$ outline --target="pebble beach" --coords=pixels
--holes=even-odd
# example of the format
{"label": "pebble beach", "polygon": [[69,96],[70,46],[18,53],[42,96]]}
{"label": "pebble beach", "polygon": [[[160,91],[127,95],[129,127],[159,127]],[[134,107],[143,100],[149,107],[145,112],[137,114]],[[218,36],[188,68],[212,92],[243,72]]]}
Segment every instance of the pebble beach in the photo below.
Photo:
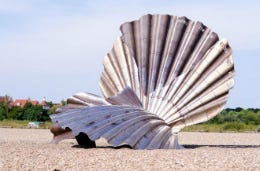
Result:
{"label": "pebble beach", "polygon": [[71,170],[75,171],[90,170],[176,170],[260,170],[260,133],[206,133],[198,132],[194,133],[188,132],[181,132],[179,136],[179,143],[184,145],[185,149],[177,150],[135,150],[127,148],[114,149],[103,139],[97,140],[97,148],[89,149],[82,148],[78,146],[76,140],[66,140],[56,145],[48,143],[52,140],[52,135],[48,129],[24,129],[0,128],[0,171],[19,170],[40,170],[44,171],[61,170]]}

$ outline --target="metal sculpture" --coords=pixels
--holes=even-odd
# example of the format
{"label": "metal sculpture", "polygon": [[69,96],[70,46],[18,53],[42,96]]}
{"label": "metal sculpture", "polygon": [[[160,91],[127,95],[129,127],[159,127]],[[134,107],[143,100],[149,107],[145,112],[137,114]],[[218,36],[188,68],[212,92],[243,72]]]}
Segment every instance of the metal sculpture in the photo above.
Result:
{"label": "metal sculpture", "polygon": [[67,100],[68,105],[60,110],[60,114],[51,115],[51,119],[55,123],[51,130],[54,134],[54,143],[66,138],[76,137],[79,143],[91,147],[95,147],[95,141],[103,136],[114,147],[127,145],[135,149],[183,148],[178,143],[178,133],[183,127],[207,121],[219,113],[223,108],[227,100],[228,94],[234,83],[234,66],[232,58],[232,51],[226,39],[219,40],[218,35],[200,22],[194,22],[185,17],[180,17],[168,15],[146,15],[137,20],[122,24],[120,28],[123,35],[116,40],[111,51],[103,60],[104,69],[101,76],[100,85],[104,98],[86,93],[78,93]]}

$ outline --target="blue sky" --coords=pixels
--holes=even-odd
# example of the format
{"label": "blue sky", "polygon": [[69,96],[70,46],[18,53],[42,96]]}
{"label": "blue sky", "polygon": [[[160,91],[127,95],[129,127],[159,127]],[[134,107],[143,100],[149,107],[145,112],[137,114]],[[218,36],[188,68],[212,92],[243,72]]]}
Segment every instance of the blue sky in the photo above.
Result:
{"label": "blue sky", "polygon": [[98,84],[99,78],[102,68],[102,58],[109,52],[116,37],[120,36],[119,27],[121,23],[138,18],[143,15],[149,13],[169,14],[181,16],[185,15],[191,19],[201,21],[218,33],[219,37],[223,37],[227,38],[232,46],[236,72],[235,83],[235,87],[231,90],[229,100],[226,107],[260,107],[260,75],[258,71],[260,64],[260,24],[259,20],[260,12],[260,2],[256,1],[226,1],[222,0],[216,1],[179,1],[167,0],[153,1],[149,0],[115,1],[101,1],[79,0],[75,1],[63,0],[0,0],[0,95],[8,94],[16,98],[29,98],[40,100],[44,97],[55,102],[65,99],[75,93],[81,91],[90,92],[101,95]]}

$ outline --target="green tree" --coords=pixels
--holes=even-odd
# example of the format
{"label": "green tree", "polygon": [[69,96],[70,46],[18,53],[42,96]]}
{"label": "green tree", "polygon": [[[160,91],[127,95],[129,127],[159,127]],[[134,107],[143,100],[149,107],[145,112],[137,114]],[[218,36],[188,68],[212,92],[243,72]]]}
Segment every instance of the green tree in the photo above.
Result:
{"label": "green tree", "polygon": [[57,109],[63,106],[59,105],[54,105],[48,110],[48,114],[54,114]]}
{"label": "green tree", "polygon": [[23,109],[20,107],[16,106],[12,108],[11,108],[9,113],[8,114],[7,118],[10,119],[22,120],[23,113]]}
{"label": "green tree", "polygon": [[43,106],[37,105],[34,106],[30,103],[26,103],[26,104],[23,109],[24,110],[22,119],[24,120],[37,121],[46,121],[50,120],[48,113],[49,112],[41,107]]}
{"label": "green tree", "polygon": [[4,103],[0,102],[0,120],[3,120],[7,118],[6,111],[6,105]]}
{"label": "green tree", "polygon": [[51,101],[47,102],[47,104],[49,107],[49,108],[53,107],[53,103],[54,102]]}
{"label": "green tree", "polygon": [[[234,109],[228,108],[224,110],[218,115],[213,118],[207,122],[206,123],[214,124],[233,123],[242,123],[248,125],[248,124],[253,125],[260,125],[260,110],[258,109],[251,108],[247,109],[243,109],[238,107]],[[231,125],[232,127],[232,124]]]}
{"label": "green tree", "polygon": [[67,101],[63,100],[61,100],[61,105],[64,106],[67,104]]}

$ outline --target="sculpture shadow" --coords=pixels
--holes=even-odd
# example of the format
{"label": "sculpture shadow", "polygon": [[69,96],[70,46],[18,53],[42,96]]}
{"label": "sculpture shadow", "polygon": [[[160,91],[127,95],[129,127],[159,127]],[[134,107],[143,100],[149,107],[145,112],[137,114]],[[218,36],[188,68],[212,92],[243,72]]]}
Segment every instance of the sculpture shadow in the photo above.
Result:
{"label": "sculpture shadow", "polygon": [[99,149],[126,149],[124,148],[129,149],[134,149],[132,147],[128,145],[124,145],[116,147],[110,146],[102,146],[90,147],[83,145],[73,145],[72,148],[77,148],[92,149],[96,148]]}
{"label": "sculpture shadow", "polygon": [[[259,148],[260,150],[260,145],[181,145],[185,148],[183,149],[193,149],[205,147],[212,148],[246,148],[244,149],[249,148]],[[116,147],[110,146],[102,146],[90,147],[82,145],[73,145],[72,148],[77,148],[92,149],[96,148],[97,149],[133,149],[132,147],[128,145],[124,145]],[[165,150],[164,148],[163,150]]]}
{"label": "sculpture shadow", "polygon": [[127,148],[132,149],[132,147],[128,145],[123,145],[115,147],[109,145],[107,146],[97,146],[95,141],[91,140],[88,136],[88,135],[82,132],[80,132],[78,136],[75,137],[78,143],[78,145],[74,145],[71,147],[76,148],[83,148],[87,149],[96,148],[107,148],[118,149]]}
{"label": "sculpture shadow", "polygon": [[[72,148],[79,148],[90,149],[94,148],[107,149],[121,149],[125,148],[129,149],[133,149],[131,146],[127,145],[123,145],[115,147],[110,145],[98,146],[96,146],[96,142],[91,140],[85,133],[81,132],[80,132],[78,136],[75,137],[78,143],[78,145],[73,145]],[[183,144],[182,146],[186,149],[193,149],[205,147],[214,148],[260,148],[260,145],[205,145],[187,144]]]}
{"label": "sculpture shadow", "polygon": [[184,148],[189,149],[194,149],[203,147],[216,148],[216,147],[219,148],[260,148],[260,145],[182,145]]}

